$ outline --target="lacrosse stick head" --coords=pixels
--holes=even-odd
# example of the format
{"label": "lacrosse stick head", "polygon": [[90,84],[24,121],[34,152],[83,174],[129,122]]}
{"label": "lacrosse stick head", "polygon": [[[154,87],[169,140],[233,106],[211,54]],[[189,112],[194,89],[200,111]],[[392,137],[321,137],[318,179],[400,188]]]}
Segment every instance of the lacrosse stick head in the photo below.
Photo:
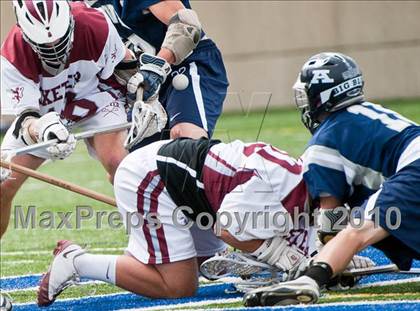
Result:
{"label": "lacrosse stick head", "polygon": [[237,252],[231,252],[221,256],[215,256],[207,260],[201,264],[200,269],[201,274],[210,280],[215,280],[229,276],[238,276],[244,279],[251,278],[253,275],[265,272],[270,272],[277,269],[270,265],[258,261],[254,258],[252,256]]}
{"label": "lacrosse stick head", "polygon": [[157,99],[153,99],[155,100],[146,103],[141,100],[136,101],[132,109],[132,123],[126,139],[124,143],[124,147],[129,151],[145,138],[149,137],[161,131],[165,128],[167,121],[167,115],[164,109]]}

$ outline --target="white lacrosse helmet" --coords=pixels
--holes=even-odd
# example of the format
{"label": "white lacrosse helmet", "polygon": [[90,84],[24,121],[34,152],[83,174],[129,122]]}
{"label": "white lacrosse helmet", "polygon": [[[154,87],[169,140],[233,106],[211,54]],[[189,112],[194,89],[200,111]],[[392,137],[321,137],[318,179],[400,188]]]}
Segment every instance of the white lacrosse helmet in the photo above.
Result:
{"label": "white lacrosse helmet", "polygon": [[38,55],[45,69],[50,73],[55,75],[61,72],[64,68],[68,59],[72,46],[74,34],[74,21],[68,1],[58,0],[14,0],[13,4],[16,16],[18,26],[21,28],[24,38]]}

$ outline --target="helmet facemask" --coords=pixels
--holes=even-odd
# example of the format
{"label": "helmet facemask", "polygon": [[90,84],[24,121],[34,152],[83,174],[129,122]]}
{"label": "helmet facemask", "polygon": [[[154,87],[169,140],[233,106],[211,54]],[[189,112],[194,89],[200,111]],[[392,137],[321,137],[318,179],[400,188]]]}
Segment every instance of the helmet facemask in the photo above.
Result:
{"label": "helmet facemask", "polygon": [[43,44],[39,44],[32,41],[23,33],[24,38],[36,53],[40,59],[43,67],[46,71],[52,75],[57,75],[63,71],[68,61],[71,50],[73,45],[74,33],[74,18],[70,17],[70,23],[68,29],[63,37],[52,43]]}
{"label": "helmet facemask", "polygon": [[301,113],[301,121],[309,131],[313,134],[318,126],[319,126],[319,122],[313,119],[311,112],[310,106],[309,99],[306,88],[306,84],[301,81],[300,75],[299,75],[293,87],[295,104]]}

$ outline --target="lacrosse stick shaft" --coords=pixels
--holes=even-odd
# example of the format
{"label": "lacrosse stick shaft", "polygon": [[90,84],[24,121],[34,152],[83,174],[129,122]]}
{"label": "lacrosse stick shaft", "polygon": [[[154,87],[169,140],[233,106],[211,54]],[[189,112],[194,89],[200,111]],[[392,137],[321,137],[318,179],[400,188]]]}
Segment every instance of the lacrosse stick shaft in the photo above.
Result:
{"label": "lacrosse stick shaft", "polygon": [[94,191],[63,180],[47,175],[17,164],[9,162],[4,161],[0,161],[0,166],[7,169],[11,169],[11,170],[56,186],[65,189],[104,203],[108,204],[112,206],[116,206],[116,202],[114,198],[105,195]]}
{"label": "lacrosse stick shaft", "polygon": [[391,264],[387,265],[375,266],[367,268],[353,269],[347,272],[342,273],[345,275],[358,276],[365,276],[375,274],[392,273],[413,274],[420,274],[420,269],[416,268],[412,268],[411,270],[405,271],[400,271],[398,267],[394,264]]}
{"label": "lacrosse stick shaft", "polygon": [[139,100],[143,101],[143,91],[144,93],[143,87],[139,87],[137,90],[136,95],[136,100],[139,101]]}
{"label": "lacrosse stick shaft", "polygon": [[[130,128],[131,123],[127,123],[116,125],[107,126],[96,129],[83,132],[75,134],[75,139],[80,140],[92,137],[98,134],[104,134],[118,131]],[[35,144],[27,146],[11,151],[11,157],[24,154],[47,148],[54,145],[59,142],[56,138],[45,142]]]}

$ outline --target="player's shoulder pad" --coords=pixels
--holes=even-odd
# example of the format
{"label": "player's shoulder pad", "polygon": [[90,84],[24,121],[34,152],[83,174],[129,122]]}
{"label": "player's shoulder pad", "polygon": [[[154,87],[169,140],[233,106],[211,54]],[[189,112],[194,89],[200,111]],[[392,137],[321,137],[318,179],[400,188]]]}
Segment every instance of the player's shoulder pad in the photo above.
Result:
{"label": "player's shoulder pad", "polygon": [[103,53],[109,34],[109,24],[104,14],[98,10],[91,8],[80,2],[71,3],[72,12],[75,22],[75,29],[73,47],[71,57],[71,61],[84,60],[92,60],[97,61]]}
{"label": "player's shoulder pad", "polygon": [[41,63],[38,57],[27,42],[24,40],[22,32],[18,26],[14,26],[9,33],[3,43],[1,47],[1,56],[15,68],[21,74],[25,77],[37,83],[39,82],[39,76],[42,72],[42,68]]}

